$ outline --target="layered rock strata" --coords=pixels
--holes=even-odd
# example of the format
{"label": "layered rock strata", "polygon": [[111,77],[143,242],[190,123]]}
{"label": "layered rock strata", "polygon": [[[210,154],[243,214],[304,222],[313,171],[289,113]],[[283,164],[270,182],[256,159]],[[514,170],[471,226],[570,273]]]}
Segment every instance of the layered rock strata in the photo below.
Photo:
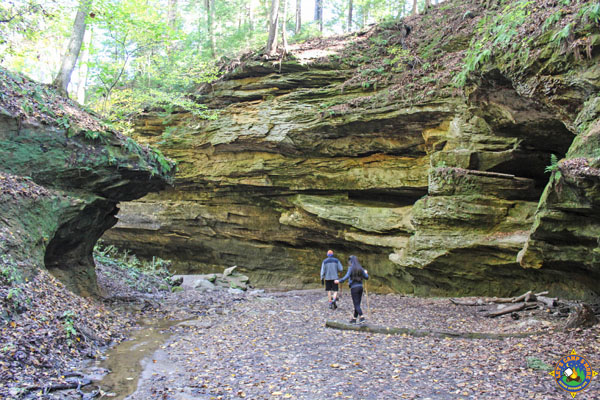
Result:
{"label": "layered rock strata", "polygon": [[[589,299],[599,294],[597,189],[598,147],[598,40],[592,40],[590,58],[575,60],[573,54],[555,51],[546,34],[537,44],[538,57],[523,66],[500,59],[490,61],[462,95],[440,95],[412,102],[388,95],[384,86],[372,92],[342,86],[353,71],[329,58],[270,61],[245,61],[203,92],[203,101],[218,112],[217,119],[197,122],[188,113],[173,114],[168,123],[151,112],[137,119],[136,136],[140,141],[159,145],[166,154],[180,162],[175,188],[123,205],[117,226],[104,235],[107,240],[142,254],[172,258],[181,273],[213,271],[236,264],[258,285],[298,288],[317,285],[320,263],[329,247],[345,262],[350,254],[357,255],[373,277],[371,284],[382,290],[434,295],[450,294],[509,295],[528,290],[550,290],[555,294]],[[566,159],[559,164],[560,177],[546,173],[552,154]]]}

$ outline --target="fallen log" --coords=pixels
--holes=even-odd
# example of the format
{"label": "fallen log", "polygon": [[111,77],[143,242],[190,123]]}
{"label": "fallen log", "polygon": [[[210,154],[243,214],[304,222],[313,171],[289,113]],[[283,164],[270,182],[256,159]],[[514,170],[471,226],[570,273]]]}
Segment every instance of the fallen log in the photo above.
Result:
{"label": "fallen log", "polygon": [[536,301],[543,303],[546,307],[550,308],[554,308],[558,306],[558,298],[551,298],[543,296],[537,296],[536,294]]}
{"label": "fallen log", "polygon": [[471,306],[480,306],[485,304],[483,300],[481,299],[473,300],[475,301],[469,300],[463,300],[452,298],[450,298],[449,301],[456,305]]}
{"label": "fallen log", "polygon": [[65,382],[45,385],[40,385],[25,387],[23,392],[28,392],[40,390],[45,394],[55,391],[75,389],[79,390],[81,387],[86,386],[91,384],[93,382],[88,378],[81,378],[77,379],[67,378]]}
{"label": "fallen log", "polygon": [[529,307],[537,307],[538,305],[533,302],[520,302],[522,303],[517,303],[513,305],[505,307],[495,311],[488,312],[485,316],[491,318],[507,314],[514,312],[523,310]]}
{"label": "fallen log", "polygon": [[370,324],[355,324],[334,320],[327,320],[325,324],[326,327],[334,329],[394,335],[405,335],[419,337],[454,338],[473,339],[483,339],[502,340],[508,338],[520,338],[544,334],[545,333],[540,331],[536,332],[502,333],[467,332],[439,331],[397,327],[387,327]]}

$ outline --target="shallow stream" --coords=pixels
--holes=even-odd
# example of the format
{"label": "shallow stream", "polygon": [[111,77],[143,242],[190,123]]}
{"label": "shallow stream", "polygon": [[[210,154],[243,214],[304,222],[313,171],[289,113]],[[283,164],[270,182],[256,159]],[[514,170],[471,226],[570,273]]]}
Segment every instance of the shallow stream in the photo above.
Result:
{"label": "shallow stream", "polygon": [[131,332],[130,337],[109,350],[104,360],[94,361],[90,368],[93,372],[89,377],[94,382],[88,387],[88,391],[100,387],[103,392],[110,393],[112,399],[120,400],[135,392],[140,377],[144,368],[141,363],[143,359],[150,356],[163,344],[168,340],[173,333],[169,328],[183,321],[164,319],[162,320],[143,320],[139,322],[140,329]]}

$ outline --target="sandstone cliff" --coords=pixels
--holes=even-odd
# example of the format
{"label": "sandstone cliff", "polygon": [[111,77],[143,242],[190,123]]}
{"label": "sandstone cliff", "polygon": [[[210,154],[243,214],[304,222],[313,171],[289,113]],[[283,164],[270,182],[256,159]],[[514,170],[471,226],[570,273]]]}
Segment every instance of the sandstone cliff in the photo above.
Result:
{"label": "sandstone cliff", "polygon": [[96,278],[92,250],[98,238],[116,223],[117,203],[136,199],[166,186],[172,175],[173,164],[157,152],[141,147],[131,140],[113,131],[74,103],[57,95],[51,88],[28,80],[22,76],[0,69],[0,195],[0,264],[3,274],[16,273],[29,280],[41,268],[46,268],[74,292],[84,295],[97,295]]}
{"label": "sandstone cliff", "polygon": [[[149,256],[154,254],[173,259],[181,272],[208,271],[238,264],[259,285],[294,287],[317,285],[320,262],[330,247],[344,263],[354,253],[368,269],[379,289],[431,295],[450,294],[508,295],[531,289],[550,289],[554,294],[585,298],[598,296],[600,283],[598,189],[599,139],[600,35],[597,21],[588,21],[580,3],[567,8],[549,0],[529,12],[517,25],[506,17],[521,18],[522,2],[512,0],[507,7],[485,9],[476,1],[449,1],[419,16],[380,26],[354,35],[296,45],[285,60],[272,60],[250,55],[227,66],[221,79],[200,91],[200,99],[216,112],[217,119],[196,121],[186,112],[175,113],[166,121],[155,113],[142,114],[136,121],[136,140],[157,145],[180,164],[174,188],[123,205],[117,226],[105,235],[107,240]],[[486,28],[487,15],[500,15],[497,30]],[[559,11],[564,18],[547,26],[544,22]],[[515,30],[507,43],[501,23]],[[550,166],[553,153],[561,161]],[[566,28],[570,36],[561,39]]]}

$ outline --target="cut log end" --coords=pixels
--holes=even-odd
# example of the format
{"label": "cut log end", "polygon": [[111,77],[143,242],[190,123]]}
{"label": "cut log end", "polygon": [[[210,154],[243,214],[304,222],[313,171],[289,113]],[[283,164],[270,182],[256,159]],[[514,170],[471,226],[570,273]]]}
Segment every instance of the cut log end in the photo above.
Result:
{"label": "cut log end", "polygon": [[593,326],[599,322],[596,316],[592,307],[587,304],[581,304],[570,314],[565,325],[565,329],[584,328],[588,328]]}

